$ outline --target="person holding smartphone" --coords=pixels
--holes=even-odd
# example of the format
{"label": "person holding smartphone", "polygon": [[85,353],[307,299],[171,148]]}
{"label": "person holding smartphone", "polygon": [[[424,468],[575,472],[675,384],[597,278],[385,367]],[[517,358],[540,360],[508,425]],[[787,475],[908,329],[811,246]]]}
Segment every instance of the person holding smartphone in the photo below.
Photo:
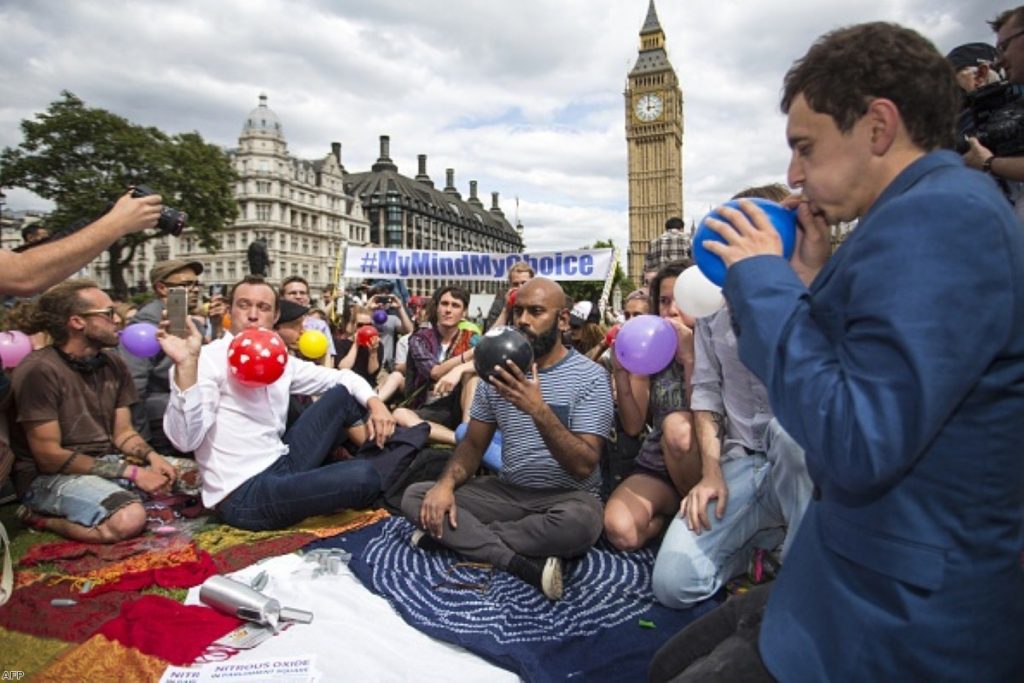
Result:
{"label": "person holding smartphone", "polygon": [[[132,420],[136,430],[159,452],[179,456],[185,455],[174,448],[163,433],[163,418],[170,392],[168,374],[172,362],[162,353],[148,358],[142,358],[130,353],[122,345],[118,348],[131,373],[140,400],[132,408]],[[198,307],[202,284],[199,278],[204,269],[203,264],[197,261],[174,260],[158,261],[150,271],[150,280],[155,297],[137,312],[133,322],[159,325],[167,308],[170,292],[176,288],[186,292],[185,311],[193,311]]]}
{"label": "person holding smartphone", "polygon": [[383,363],[385,367],[391,368],[393,363],[396,339],[401,335],[413,333],[414,325],[404,307],[400,298],[393,293],[393,285],[390,281],[377,282],[369,291],[369,307],[372,313],[382,309],[387,315],[387,319],[382,323],[374,322],[379,333],[383,350]]}

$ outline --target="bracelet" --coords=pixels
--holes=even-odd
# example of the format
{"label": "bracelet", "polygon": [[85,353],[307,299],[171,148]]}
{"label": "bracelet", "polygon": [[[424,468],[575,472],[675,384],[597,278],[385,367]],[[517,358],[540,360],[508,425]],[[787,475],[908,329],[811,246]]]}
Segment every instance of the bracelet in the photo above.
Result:
{"label": "bracelet", "polygon": [[993,174],[992,167],[993,162],[996,157],[997,156],[993,154],[986,159],[983,163],[981,169],[983,172],[991,175]]}
{"label": "bracelet", "polygon": [[138,472],[138,466],[133,464],[132,466],[131,464],[127,478],[134,483],[136,479]]}
{"label": "bracelet", "polygon": [[64,474],[70,466],[73,461],[81,454],[74,450],[67,458],[58,470],[58,474]]}

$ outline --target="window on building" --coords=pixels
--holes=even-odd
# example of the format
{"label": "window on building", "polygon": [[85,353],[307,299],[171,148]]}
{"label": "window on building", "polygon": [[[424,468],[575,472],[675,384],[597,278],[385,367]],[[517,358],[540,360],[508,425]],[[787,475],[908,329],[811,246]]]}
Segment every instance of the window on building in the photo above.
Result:
{"label": "window on building", "polygon": [[256,219],[262,221],[269,221],[271,217],[271,204],[260,202],[256,204]]}

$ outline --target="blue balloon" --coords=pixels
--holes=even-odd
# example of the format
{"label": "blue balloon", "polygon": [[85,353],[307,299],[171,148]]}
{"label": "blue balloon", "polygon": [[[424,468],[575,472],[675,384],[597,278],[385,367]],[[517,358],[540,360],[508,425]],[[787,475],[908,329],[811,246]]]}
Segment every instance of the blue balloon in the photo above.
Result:
{"label": "blue balloon", "polygon": [[[696,264],[707,279],[719,286],[724,286],[727,268],[720,257],[708,251],[703,245],[704,240],[712,240],[725,243],[724,238],[707,226],[706,222],[709,217],[725,221],[722,216],[713,211],[702,219],[694,236],[692,244],[693,257]],[[787,209],[775,202],[761,198],[749,198],[752,202],[759,206],[767,215],[773,226],[780,235],[783,246],[783,257],[789,260],[795,247],[796,231],[796,211]],[[740,210],[739,200],[726,201],[724,205]]]}

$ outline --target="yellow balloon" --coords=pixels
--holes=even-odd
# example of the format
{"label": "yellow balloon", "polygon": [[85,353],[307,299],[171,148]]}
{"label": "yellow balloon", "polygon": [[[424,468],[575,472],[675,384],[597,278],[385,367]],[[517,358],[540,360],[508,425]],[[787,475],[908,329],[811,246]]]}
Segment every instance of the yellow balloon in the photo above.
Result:
{"label": "yellow balloon", "polygon": [[298,344],[299,350],[303,356],[312,360],[322,358],[328,350],[328,339],[323,333],[317,330],[304,330],[299,339]]}

